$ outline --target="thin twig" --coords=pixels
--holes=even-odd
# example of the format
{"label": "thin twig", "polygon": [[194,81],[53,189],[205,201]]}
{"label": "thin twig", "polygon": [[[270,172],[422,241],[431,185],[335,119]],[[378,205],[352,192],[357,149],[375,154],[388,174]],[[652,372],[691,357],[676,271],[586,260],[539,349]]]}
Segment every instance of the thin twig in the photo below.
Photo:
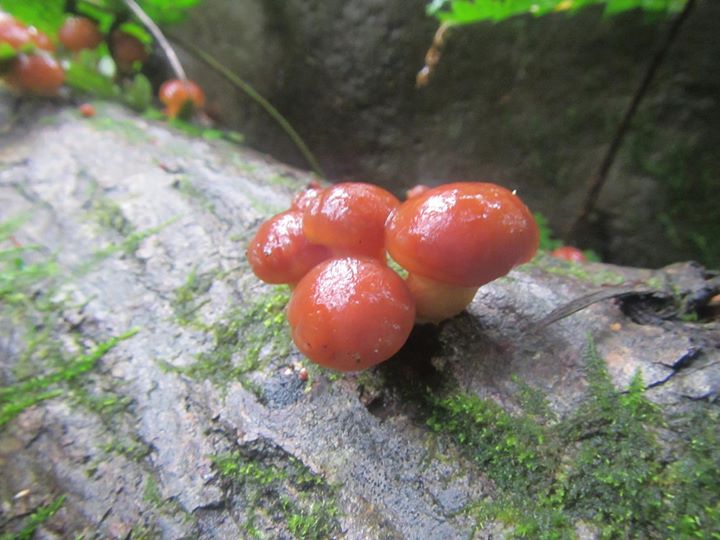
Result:
{"label": "thin twig", "polygon": [[626,110],[596,174],[591,178],[582,206],[568,228],[565,237],[570,239],[574,236],[589,217],[595,206],[600,193],[607,179],[608,174],[640,103],[645,96],[657,71],[667,54],[679,31],[692,9],[696,0],[687,0],[683,10],[674,20],[662,43],[650,62],[643,78]]}
{"label": "thin twig", "polygon": [[123,0],[126,5],[148,30],[153,36],[163,51],[173,71],[179,80],[186,81],[187,77],[183,68],[174,50],[161,30],[155,23],[142,9],[134,0]]}
{"label": "thin twig", "polygon": [[242,91],[251,99],[257,103],[266,113],[272,117],[292,141],[301,153],[312,170],[320,177],[325,177],[322,169],[314,156],[299,134],[278,110],[249,84],[227,68],[211,55],[195,45],[178,38],[174,35],[170,35],[172,39],[194,56],[198,58],[220,74],[232,84]]}
{"label": "thin twig", "polygon": [[610,287],[598,290],[568,302],[555,309],[538,321],[532,324],[526,331],[528,333],[533,333],[542,329],[557,321],[561,320],[598,302],[614,298],[635,294],[650,294],[659,292],[644,286],[627,286],[625,287]]}

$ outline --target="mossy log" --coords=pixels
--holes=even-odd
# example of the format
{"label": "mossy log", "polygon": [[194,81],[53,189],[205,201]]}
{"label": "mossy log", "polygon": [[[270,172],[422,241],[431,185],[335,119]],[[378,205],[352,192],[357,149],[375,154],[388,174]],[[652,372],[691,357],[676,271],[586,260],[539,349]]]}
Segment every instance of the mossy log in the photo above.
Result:
{"label": "mossy log", "polygon": [[[282,311],[289,291],[261,284],[249,271],[243,251],[258,222],[283,209],[311,177],[230,142],[193,136],[101,102],[94,118],[84,119],[72,108],[30,102],[0,136],[0,422],[0,528],[11,535],[38,529],[44,538],[382,538],[441,539],[522,536],[531,537],[672,536],[671,531],[704,532],[719,522],[717,487],[710,477],[718,459],[715,403],[720,385],[720,325],[709,299],[718,292],[717,277],[690,262],[656,270],[561,262],[544,255],[481,289],[468,311],[439,326],[417,327],[403,350],[387,363],[364,373],[340,375],[313,367],[292,347]],[[611,286],[616,293],[550,322],[539,324],[554,309]]]}

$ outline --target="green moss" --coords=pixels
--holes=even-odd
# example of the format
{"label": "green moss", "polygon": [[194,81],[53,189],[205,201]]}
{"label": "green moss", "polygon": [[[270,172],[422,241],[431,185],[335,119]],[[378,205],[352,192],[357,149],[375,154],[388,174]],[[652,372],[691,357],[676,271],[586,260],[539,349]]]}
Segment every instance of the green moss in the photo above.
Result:
{"label": "green moss", "polygon": [[688,441],[677,449],[670,464],[666,463],[663,451],[656,437],[655,428],[664,422],[660,410],[645,398],[643,380],[638,374],[625,392],[618,391],[612,384],[604,363],[590,342],[587,353],[588,394],[580,407],[566,418],[554,422],[536,391],[520,387],[520,398],[531,411],[516,416],[511,415],[494,402],[462,394],[453,394],[443,399],[431,398],[434,410],[427,423],[435,432],[449,436],[471,455],[498,489],[493,501],[480,501],[468,509],[480,522],[497,520],[506,524],[515,538],[574,538],[576,523],[583,522],[595,527],[601,538],[671,537],[712,538],[720,528],[720,496],[712,472],[720,468],[720,436],[717,431],[717,410],[709,406],[702,409],[703,421],[684,419],[679,430],[690,428]]}
{"label": "green moss", "polygon": [[720,412],[717,407],[711,408],[700,407],[683,420],[682,424],[688,428],[684,433],[682,451],[657,480],[663,491],[663,508],[672,508],[673,511],[662,516],[666,530],[670,531],[669,536],[680,538],[708,538],[716,540],[720,539],[720,490],[718,490],[717,475],[720,470]]}
{"label": "green moss", "polygon": [[215,204],[208,198],[207,194],[193,184],[191,180],[186,176],[181,176],[173,185],[173,187],[190,200],[192,201],[200,207],[211,213],[215,213]]}
{"label": "green moss", "polygon": [[267,183],[280,187],[294,189],[299,189],[298,180],[293,177],[280,174],[275,175],[271,176],[266,179]]}
{"label": "green moss", "polygon": [[132,402],[132,398],[111,392],[106,392],[96,393],[90,392],[88,388],[81,384],[70,384],[71,389],[68,395],[72,400],[76,404],[83,407],[88,411],[92,411],[103,416],[114,417],[126,411],[130,406]]}
{"label": "green moss", "polygon": [[120,437],[115,437],[109,442],[101,446],[101,449],[108,454],[115,454],[123,456],[132,461],[140,461],[147,457],[152,451],[149,445],[132,435],[128,435]]}
{"label": "green moss", "polygon": [[230,491],[242,500],[241,504],[246,510],[245,530],[249,536],[259,538],[276,538],[279,528],[284,529],[296,539],[318,540],[335,537],[339,531],[338,510],[335,501],[334,490],[326,484],[322,478],[314,474],[298,460],[279,450],[262,451],[242,449],[228,454],[215,456],[213,460],[216,470],[229,484]]}
{"label": "green moss", "polygon": [[138,330],[134,329],[119,336],[110,339],[100,344],[88,353],[64,362],[61,368],[48,373],[36,375],[28,379],[0,388],[0,428],[29,406],[43,400],[58,396],[64,392],[58,388],[52,388],[64,382],[71,381],[93,369],[97,363],[104,355],[121,341],[129,338],[136,334]]}
{"label": "green moss", "polygon": [[215,279],[219,279],[222,275],[219,270],[215,270],[199,273],[194,269],[188,276],[184,284],[177,288],[174,292],[174,297],[172,301],[172,306],[180,324],[188,324],[196,320],[196,312],[209,301],[205,298],[200,297],[208,292],[212,285]]}
{"label": "green moss", "polygon": [[273,292],[257,300],[247,308],[232,307],[223,315],[219,321],[211,325],[197,324],[200,328],[209,333],[212,339],[212,345],[210,350],[197,355],[195,362],[188,367],[178,368],[166,366],[173,370],[179,371],[197,379],[209,379],[222,384],[237,379],[252,390],[256,390],[246,375],[278,357],[286,357],[290,349],[290,336],[284,312],[284,308],[289,299],[289,289],[285,287],[277,287]]}
{"label": "green moss", "polygon": [[177,218],[172,218],[158,226],[139,231],[132,232],[119,242],[111,243],[93,252],[88,261],[83,263],[75,270],[77,274],[82,275],[96,268],[99,263],[115,255],[131,255],[135,253],[139,247],[141,242],[150,237],[156,234],[177,221]]}
{"label": "green moss", "polygon": [[91,372],[103,356],[120,342],[135,335],[136,329],[106,340],[84,354],[70,354],[55,337],[61,332],[73,339],[73,334],[64,330],[64,322],[60,316],[63,306],[56,299],[58,288],[69,280],[61,274],[53,258],[45,256],[36,246],[23,246],[13,237],[23,223],[23,218],[0,223],[0,319],[9,322],[13,328],[13,333],[7,339],[18,339],[22,344],[12,367],[15,380],[6,382],[0,389],[0,426],[4,425],[33,404],[67,393],[71,383]]}
{"label": "green moss", "polygon": [[135,144],[141,144],[149,142],[151,138],[147,132],[139,127],[133,121],[117,119],[105,115],[97,115],[87,120],[94,128],[100,131],[112,131],[120,135],[129,142]]}
{"label": "green moss", "polygon": [[583,263],[559,260],[553,260],[551,264],[543,264],[544,270],[550,273],[574,278],[583,281],[589,282],[596,286],[607,285],[620,285],[624,283],[625,279],[620,275],[609,270],[600,270],[590,267]]}
{"label": "green moss", "polygon": [[46,522],[60,510],[65,501],[65,496],[61,495],[51,502],[36,509],[28,516],[22,528],[16,532],[5,532],[0,535],[0,540],[30,540],[35,537],[36,530]]}
{"label": "green moss", "polygon": [[159,489],[157,483],[156,479],[152,476],[148,476],[146,479],[143,491],[143,500],[147,503],[153,506],[158,507],[162,505],[163,499]]}
{"label": "green moss", "polygon": [[118,204],[106,197],[97,197],[92,200],[89,211],[92,218],[103,228],[116,232],[122,236],[127,236],[135,231],[134,226],[127,220]]}

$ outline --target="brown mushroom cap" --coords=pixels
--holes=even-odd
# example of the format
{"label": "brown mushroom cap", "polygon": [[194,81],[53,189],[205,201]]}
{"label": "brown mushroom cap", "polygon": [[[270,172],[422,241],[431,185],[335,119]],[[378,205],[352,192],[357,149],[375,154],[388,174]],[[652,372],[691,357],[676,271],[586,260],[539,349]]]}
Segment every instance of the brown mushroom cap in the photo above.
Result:
{"label": "brown mushroom cap", "polygon": [[261,224],[247,249],[247,257],[251,267],[256,276],[267,283],[278,284],[295,284],[310,270],[322,261],[330,257],[330,251],[326,247],[310,243],[302,233],[302,217],[301,212],[290,210],[276,215]]}
{"label": "brown mushroom cap", "polygon": [[389,213],[400,204],[399,200],[389,192],[375,185],[364,183],[341,183],[317,192],[313,192],[303,198],[304,212],[304,233],[313,242],[331,247],[336,254],[363,256],[369,256],[384,260],[384,226]]}
{"label": "brown mushroom cap", "polygon": [[440,282],[462,287],[478,287],[506,274],[515,266],[528,261],[534,256],[539,244],[539,230],[531,213],[522,201],[511,191],[495,184],[465,182],[438,186],[408,200],[391,213],[386,224],[386,248],[392,257],[409,272]]}
{"label": "brown mushroom cap", "polygon": [[346,257],[326,261],[315,267],[297,284],[288,306],[288,320],[291,327],[293,340],[302,353],[318,364],[338,370],[349,371],[361,370],[386,360],[398,351],[407,340],[415,320],[415,306],[414,301],[404,281],[394,272],[378,260],[367,257],[360,258]]}

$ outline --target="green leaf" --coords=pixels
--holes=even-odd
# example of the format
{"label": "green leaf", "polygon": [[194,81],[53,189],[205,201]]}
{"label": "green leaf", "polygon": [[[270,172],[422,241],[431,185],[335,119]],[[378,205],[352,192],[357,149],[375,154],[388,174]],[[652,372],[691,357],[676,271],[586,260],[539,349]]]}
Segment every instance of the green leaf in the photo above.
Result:
{"label": "green leaf", "polygon": [[180,22],[185,18],[188,9],[193,7],[200,3],[201,0],[140,0],[138,3],[147,14],[151,18],[159,25],[172,24]]}
{"label": "green leaf", "polygon": [[88,17],[96,22],[100,31],[106,34],[110,29],[117,15],[113,11],[109,11],[107,6],[102,5],[98,6],[84,2],[79,2],[77,5],[77,11],[81,14]]}
{"label": "green leaf", "polygon": [[55,34],[64,21],[65,17],[65,0],[0,0],[0,9],[9,13],[25,24],[34,26],[41,31],[50,34]]}
{"label": "green leaf", "polygon": [[590,5],[605,5],[605,13],[611,15],[638,8],[654,13],[667,14],[678,11],[684,6],[687,0],[431,0],[428,4],[426,9],[427,13],[436,17],[442,22],[449,24],[467,24],[484,21],[500,21],[514,16],[531,14],[537,16],[560,11],[573,12]]}
{"label": "green leaf", "polygon": [[0,62],[7,61],[13,59],[17,55],[17,51],[11,46],[7,43],[0,43]]}
{"label": "green leaf", "polygon": [[74,57],[66,71],[66,83],[70,86],[81,91],[94,94],[99,97],[108,99],[117,97],[120,93],[118,88],[111,79],[105,76],[98,71],[98,64],[102,56],[96,51],[83,50]]}
{"label": "green leaf", "polygon": [[149,80],[142,74],[137,74],[130,85],[124,90],[123,97],[123,101],[130,107],[140,112],[145,111],[151,104],[153,94],[152,90],[152,86]]}
{"label": "green leaf", "polygon": [[142,26],[136,23],[132,22],[121,24],[120,29],[124,32],[135,37],[143,43],[143,44],[148,45],[153,42],[153,38],[151,34]]}

